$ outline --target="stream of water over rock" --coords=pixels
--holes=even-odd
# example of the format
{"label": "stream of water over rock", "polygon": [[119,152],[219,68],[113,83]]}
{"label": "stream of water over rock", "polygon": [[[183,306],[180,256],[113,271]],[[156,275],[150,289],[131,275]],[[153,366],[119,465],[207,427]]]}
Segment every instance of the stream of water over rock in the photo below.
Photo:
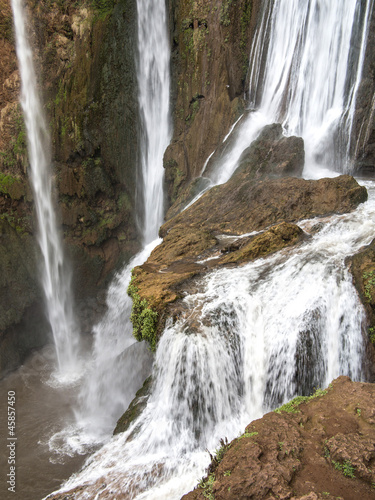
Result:
{"label": "stream of water over rock", "polygon": [[[142,345],[134,345],[129,321],[130,303],[126,297],[130,267],[118,275],[108,291],[108,313],[95,329],[94,359],[83,382],[75,405],[76,421],[71,428],[55,433],[49,441],[52,452],[70,453],[87,449],[94,444],[107,441],[88,461],[84,468],[63,485],[61,492],[79,487],[73,498],[178,499],[196,484],[210,460],[206,449],[214,450],[223,436],[230,439],[241,433],[250,421],[298,393],[309,393],[313,387],[325,386],[338,374],[347,374],[357,381],[366,377],[364,322],[364,313],[345,265],[344,259],[372,240],[375,228],[375,185],[368,181],[369,200],[353,213],[321,220],[320,230],[316,232],[315,221],[304,221],[299,225],[312,236],[296,249],[289,249],[239,268],[212,272],[202,280],[200,291],[185,298],[188,313],[177,322],[168,321],[154,358],[152,391],[144,411],[125,433],[109,439],[111,425],[148,372],[150,361]],[[306,176],[319,177],[324,166],[324,175],[336,175],[334,170],[347,168],[347,150],[337,149],[339,130],[350,135],[350,115],[361,70],[368,18],[373,2],[343,1],[338,9],[336,2],[320,1],[275,0],[274,4],[265,2],[263,24],[253,45],[254,59],[263,59],[258,49],[264,45],[267,68],[260,70],[253,65],[250,94],[256,109],[241,126],[233,148],[217,166],[211,179],[217,184],[230,177],[242,152],[265,124],[282,120],[286,133],[303,135],[306,148]],[[153,210],[158,215],[161,185],[160,179],[146,187],[147,176],[143,170],[143,198],[152,202],[143,209],[145,216],[140,217],[145,242],[152,242],[129,266],[146,260],[161,219],[159,214],[151,224]],[[148,130],[157,130],[142,103],[144,142],[142,165],[150,164],[147,157],[152,148]],[[322,79],[321,90],[329,80],[328,69],[337,75],[321,108],[312,93]],[[354,59],[359,62],[350,73],[347,68],[351,52],[351,38],[353,32],[360,33],[361,49]],[[153,105],[159,87],[149,87],[140,85],[140,103],[148,101]],[[165,122],[162,147],[154,140],[160,159],[169,139],[168,115]],[[161,53],[161,47],[153,54],[146,53],[150,64],[142,79],[150,75]],[[148,29],[162,23],[167,44],[165,10],[158,23],[147,23]],[[166,82],[165,67],[153,81]],[[145,2],[139,0],[140,16],[148,10]],[[163,9],[165,2],[157,0],[153,6]],[[135,366],[139,371],[133,379],[129,378]],[[268,32],[269,45],[261,43]],[[161,36],[148,36],[156,43]],[[195,329],[191,327],[190,317],[194,318]]]}
{"label": "stream of water over rock", "polygon": [[58,377],[74,378],[78,366],[79,346],[79,333],[74,314],[71,284],[71,275],[64,256],[62,241],[55,210],[51,169],[52,160],[50,154],[50,139],[41,101],[38,94],[38,84],[34,68],[33,55],[27,36],[27,20],[22,0],[12,0],[12,5],[15,29],[17,54],[21,77],[21,101],[27,133],[28,148],[30,167],[30,179],[33,190],[38,226],[38,241],[42,256],[40,273],[45,299],[47,316],[51,325],[57,357]]}

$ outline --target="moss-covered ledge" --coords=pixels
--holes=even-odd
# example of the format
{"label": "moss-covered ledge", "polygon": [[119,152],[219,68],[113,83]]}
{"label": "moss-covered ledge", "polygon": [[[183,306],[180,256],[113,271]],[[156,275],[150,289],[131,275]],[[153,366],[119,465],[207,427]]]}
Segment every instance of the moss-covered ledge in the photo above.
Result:
{"label": "moss-covered ledge", "polygon": [[139,341],[145,341],[149,343],[151,351],[155,351],[157,340],[157,327],[158,313],[151,307],[149,305],[146,299],[140,297],[137,285],[136,284],[136,275],[132,275],[132,277],[127,290],[128,295],[131,297],[133,302],[131,315],[130,319],[133,325],[133,336]]}

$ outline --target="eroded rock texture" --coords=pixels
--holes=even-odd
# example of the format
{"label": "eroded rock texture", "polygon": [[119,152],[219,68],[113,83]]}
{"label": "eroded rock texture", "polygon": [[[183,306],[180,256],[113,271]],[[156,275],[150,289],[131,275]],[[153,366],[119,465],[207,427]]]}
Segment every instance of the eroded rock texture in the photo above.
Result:
{"label": "eroded rock texture", "polygon": [[207,497],[216,500],[243,500],[247,499],[258,500],[284,499],[297,500],[319,500],[330,498],[344,500],[371,499],[374,495],[373,485],[375,476],[375,408],[374,404],[375,388],[374,384],[354,383],[347,377],[339,377],[324,391],[319,391],[316,396],[300,404],[286,404],[279,413],[272,412],[248,425],[244,434],[224,447],[221,460],[213,460],[207,476],[195,490],[184,496],[182,500],[202,500]]}

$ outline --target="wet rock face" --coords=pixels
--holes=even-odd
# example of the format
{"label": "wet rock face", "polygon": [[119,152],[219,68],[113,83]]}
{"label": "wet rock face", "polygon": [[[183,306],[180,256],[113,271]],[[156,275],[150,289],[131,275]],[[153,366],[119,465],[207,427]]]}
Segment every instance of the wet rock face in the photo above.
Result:
{"label": "wet rock face", "polygon": [[238,0],[234,2],[226,0],[169,0],[172,58],[172,95],[174,134],[170,145],[166,150],[164,162],[166,173],[169,206],[175,201],[180,192],[191,180],[200,175],[204,164],[209,155],[216,149],[244,109],[243,97],[246,87],[246,76],[250,46],[260,9],[261,2],[257,0]]}
{"label": "wet rock face", "polygon": [[304,165],[304,143],[302,138],[298,137],[283,137],[281,124],[273,124],[268,126],[264,127],[259,136],[242,154],[239,160],[238,172],[252,170],[252,174],[255,180],[264,177],[275,177],[290,176],[301,177]]}
{"label": "wet rock face", "polygon": [[0,221],[0,267],[1,271],[0,278],[0,377],[21,364],[31,349],[45,345],[49,341],[47,323],[43,309],[40,305],[42,299],[40,287],[35,272],[38,268],[38,253],[35,242],[29,234],[20,234],[5,221]]}
{"label": "wet rock face", "polygon": [[[152,383],[152,379],[150,376],[144,383],[141,389],[136,393],[135,397],[124,414],[120,418],[117,423],[113,433],[115,435],[122,432],[125,432],[129,427],[143,411],[147,404],[148,399],[151,391]],[[135,429],[129,438],[132,439],[132,436],[136,433]]]}
{"label": "wet rock face", "polygon": [[369,29],[367,46],[364,63],[362,78],[358,91],[356,105],[356,110],[353,125],[353,138],[352,151],[354,159],[354,171],[356,175],[373,178],[375,175],[375,75],[375,11],[373,8]]}
{"label": "wet rock face", "polygon": [[366,348],[368,356],[366,357],[371,361],[368,367],[368,379],[375,383],[375,239],[369,245],[353,256],[348,258],[346,262],[353,276],[353,282],[356,288],[362,303],[365,307],[367,319],[367,343]]}
{"label": "wet rock face", "polygon": [[226,499],[252,499],[257,500],[282,498],[294,500],[321,500],[325,498],[338,498],[347,500],[368,499],[373,497],[375,450],[374,406],[375,388],[373,384],[354,383],[347,377],[339,377],[324,391],[317,392],[317,396],[294,406],[289,403],[278,413],[272,412],[248,425],[244,434],[225,446],[220,460],[213,460],[206,476],[195,490],[183,496],[183,500],[201,500],[205,498]]}

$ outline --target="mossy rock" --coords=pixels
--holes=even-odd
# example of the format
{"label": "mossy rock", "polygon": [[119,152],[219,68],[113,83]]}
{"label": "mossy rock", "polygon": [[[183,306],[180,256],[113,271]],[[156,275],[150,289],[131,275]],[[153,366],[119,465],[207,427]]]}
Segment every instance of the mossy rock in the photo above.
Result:
{"label": "mossy rock", "polygon": [[150,394],[152,385],[152,378],[150,375],[145,381],[141,389],[138,390],[134,398],[126,411],[119,419],[114,430],[113,435],[115,435],[126,431],[130,426],[138,417],[143,411],[147,404],[148,398]]}

